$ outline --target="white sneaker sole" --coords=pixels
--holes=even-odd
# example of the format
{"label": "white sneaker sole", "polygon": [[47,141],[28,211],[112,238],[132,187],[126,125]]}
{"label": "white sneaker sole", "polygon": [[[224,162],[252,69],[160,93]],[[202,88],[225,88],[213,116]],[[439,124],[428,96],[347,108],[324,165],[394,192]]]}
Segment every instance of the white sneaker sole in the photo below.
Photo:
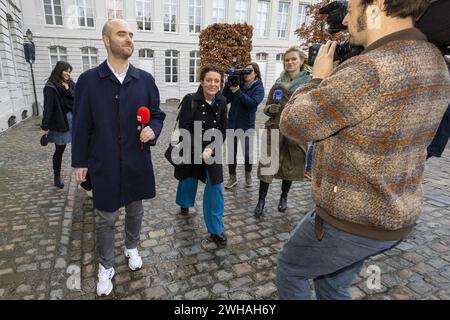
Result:
{"label": "white sneaker sole", "polygon": [[230,189],[237,185],[237,182],[236,182],[231,185],[227,185],[226,184],[225,189]]}

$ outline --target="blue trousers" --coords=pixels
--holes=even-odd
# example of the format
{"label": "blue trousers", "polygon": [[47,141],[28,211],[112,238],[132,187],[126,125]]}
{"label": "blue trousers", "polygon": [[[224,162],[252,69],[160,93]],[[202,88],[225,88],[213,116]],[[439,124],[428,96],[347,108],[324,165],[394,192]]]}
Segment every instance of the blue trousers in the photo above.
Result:
{"label": "blue trousers", "polygon": [[[222,220],[224,209],[224,200],[222,184],[211,185],[209,177],[207,174],[206,184],[203,196],[203,208],[204,220],[209,234],[219,234],[223,232],[224,228],[223,220]],[[193,178],[189,178],[184,180],[179,181],[176,198],[176,202],[181,208],[186,208],[194,207],[198,184],[198,180]]]}
{"label": "blue trousers", "polygon": [[370,257],[396,246],[401,241],[382,241],[370,239],[350,234],[340,230],[323,221],[324,236],[321,241],[317,240],[314,229],[315,217],[315,211],[311,210],[293,231],[288,241],[284,246],[278,257],[277,270],[277,277],[278,297],[282,300],[310,300],[310,290],[309,279],[313,279],[317,298],[321,300],[351,300],[350,288],[353,281],[360,271],[365,260]]}

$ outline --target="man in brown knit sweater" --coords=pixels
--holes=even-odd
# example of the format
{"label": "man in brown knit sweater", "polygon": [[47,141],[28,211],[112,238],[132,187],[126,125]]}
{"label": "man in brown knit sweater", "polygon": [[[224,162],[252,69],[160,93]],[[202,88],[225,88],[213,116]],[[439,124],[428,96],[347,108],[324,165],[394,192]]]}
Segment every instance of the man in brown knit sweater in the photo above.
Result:
{"label": "man in brown knit sweater", "polygon": [[316,142],[313,164],[312,190],[316,208],[307,214],[294,231],[278,257],[278,293],[280,299],[310,299],[309,279],[314,279],[317,299],[351,299],[350,286],[367,258],[394,247],[412,230],[422,210],[423,194],[421,186],[427,147],[432,139],[450,99],[450,77],[441,53],[418,29],[414,28],[414,22],[426,9],[428,0],[350,0],[344,23],[348,28],[352,43],[365,46],[362,55],[349,59],[334,70],[333,59],[336,44],[329,42],[321,48],[315,63],[312,80],[296,91],[282,113],[280,128],[283,135],[294,140]]}

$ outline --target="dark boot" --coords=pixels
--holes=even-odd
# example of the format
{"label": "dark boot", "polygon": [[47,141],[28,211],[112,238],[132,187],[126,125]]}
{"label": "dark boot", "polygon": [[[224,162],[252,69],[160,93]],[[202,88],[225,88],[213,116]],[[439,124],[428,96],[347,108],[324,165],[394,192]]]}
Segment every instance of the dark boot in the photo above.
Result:
{"label": "dark boot", "polygon": [[282,186],[282,192],[279,203],[278,207],[278,211],[281,212],[285,212],[287,209],[287,198],[290,188],[292,184],[292,181],[284,180],[283,179]]}
{"label": "dark boot", "polygon": [[227,245],[227,238],[226,236],[223,232],[219,234],[211,234],[211,238],[217,245],[222,247]]}
{"label": "dark boot", "polygon": [[281,212],[285,212],[287,208],[287,196],[283,196],[283,194],[280,198],[279,204],[278,207],[278,211]]}
{"label": "dark boot", "polygon": [[180,214],[183,216],[188,216],[189,214],[189,208],[185,208],[181,207]]}
{"label": "dark boot", "polygon": [[262,216],[265,205],[265,199],[268,191],[269,185],[269,184],[262,181],[260,181],[259,195],[259,199],[256,207],[254,213],[256,217],[258,217]]}
{"label": "dark boot", "polygon": [[64,183],[62,182],[60,174],[55,174],[54,177],[54,186],[55,186],[60,189],[63,189],[64,187]]}
{"label": "dark boot", "polygon": [[54,180],[54,184],[57,188],[62,189],[64,188],[64,185],[61,179],[61,166],[63,154],[66,147],[66,145],[55,145],[55,151],[53,157],[53,164]]}

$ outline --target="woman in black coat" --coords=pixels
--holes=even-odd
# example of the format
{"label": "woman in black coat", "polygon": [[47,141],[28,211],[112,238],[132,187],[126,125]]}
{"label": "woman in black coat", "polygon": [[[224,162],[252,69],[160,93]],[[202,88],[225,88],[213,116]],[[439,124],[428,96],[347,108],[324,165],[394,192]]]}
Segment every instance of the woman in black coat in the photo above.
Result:
{"label": "woman in black coat", "polygon": [[[227,113],[226,100],[220,93],[224,75],[220,68],[213,66],[205,66],[200,73],[200,86],[196,94],[189,94],[184,97],[179,111],[179,129],[183,129],[190,139],[191,145],[191,161],[175,168],[175,178],[179,180],[176,202],[181,208],[181,214],[186,216],[189,212],[189,208],[194,206],[199,179],[206,184],[203,197],[203,208],[205,223],[212,240],[219,245],[226,245],[227,240],[223,231],[224,227],[222,218],[224,209],[224,200],[222,184],[223,180],[222,157],[222,146],[226,136],[227,120]],[[218,146],[212,148],[211,143]],[[216,162],[215,157],[221,161]],[[213,136],[208,138],[207,134]]]}
{"label": "woman in black coat", "polygon": [[44,88],[44,106],[43,117],[41,127],[43,134],[47,134],[48,142],[55,143],[55,150],[53,157],[54,184],[57,188],[62,189],[64,185],[61,179],[61,166],[63,154],[67,144],[71,143],[72,115],[74,96],[75,83],[71,79],[72,66],[68,63],[64,61],[58,61],[49,78]]}

